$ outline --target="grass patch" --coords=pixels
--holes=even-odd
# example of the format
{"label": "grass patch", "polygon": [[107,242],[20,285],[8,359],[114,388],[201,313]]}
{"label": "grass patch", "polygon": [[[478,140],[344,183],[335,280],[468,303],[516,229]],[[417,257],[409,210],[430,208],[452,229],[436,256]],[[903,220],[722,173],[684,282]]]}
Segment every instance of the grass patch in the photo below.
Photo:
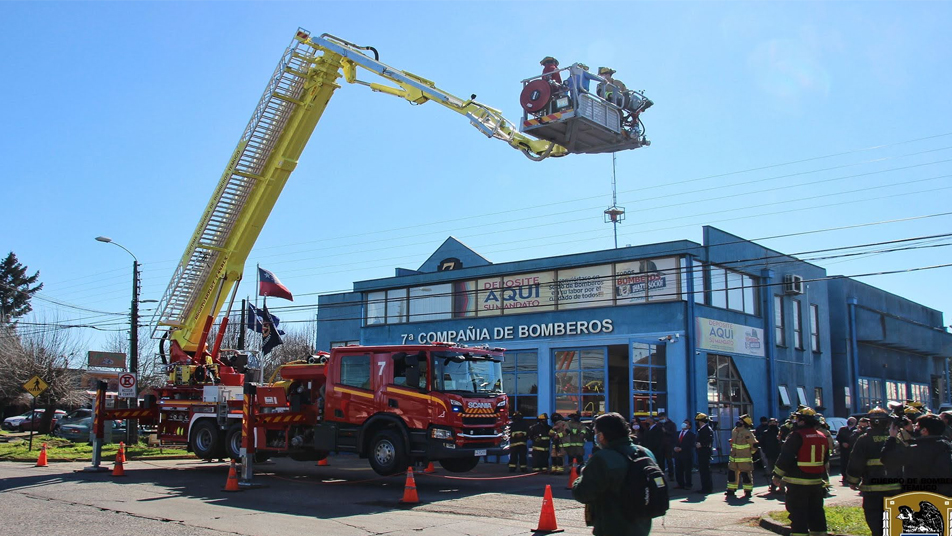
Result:
{"label": "grass patch", "polygon": [[[62,438],[46,435],[38,435],[33,437],[33,451],[28,450],[29,442],[27,438],[15,438],[0,444],[0,460],[11,461],[36,462],[43,442],[47,443],[47,455],[49,461],[87,461],[92,459],[92,446],[84,443],[76,443]],[[154,459],[186,457],[191,455],[183,448],[154,448],[143,443],[126,447],[126,459]],[[118,450],[118,443],[103,445],[101,455],[103,460],[113,460]]]}
{"label": "grass patch", "polygon": [[[870,536],[870,531],[866,523],[863,509],[861,507],[839,506],[830,506],[825,508],[827,524],[829,533],[838,534],[844,534],[860,536]],[[770,518],[779,523],[789,526],[790,522],[788,512],[784,511],[773,511],[768,514]]]}

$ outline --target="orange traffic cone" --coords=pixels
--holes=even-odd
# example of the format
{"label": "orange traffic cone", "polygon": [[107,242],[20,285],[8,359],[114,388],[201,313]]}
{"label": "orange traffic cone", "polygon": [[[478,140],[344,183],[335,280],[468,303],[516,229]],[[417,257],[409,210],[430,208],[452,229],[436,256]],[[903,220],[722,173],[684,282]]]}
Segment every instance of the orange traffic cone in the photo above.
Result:
{"label": "orange traffic cone", "polygon": [[424,470],[423,472],[426,473],[433,473],[436,471],[433,462],[431,461]]}
{"label": "orange traffic cone", "polygon": [[126,463],[127,462],[125,454],[125,446],[123,442],[120,442],[118,451],[117,455],[122,462],[122,463]]}
{"label": "orange traffic cone", "polygon": [[238,480],[235,461],[234,463],[234,459],[231,463],[226,483],[226,486],[223,491],[230,492],[242,491],[238,484]]}
{"label": "orange traffic cone", "polygon": [[535,532],[549,533],[562,532],[562,530],[557,528],[551,489],[551,485],[546,485],[544,496],[538,527]]}
{"label": "orange traffic cone", "polygon": [[573,463],[571,469],[568,482],[566,489],[572,489],[574,483],[578,476],[575,463]]}
{"label": "orange traffic cone", "polygon": [[419,503],[412,467],[408,467],[404,495],[400,502],[403,504],[414,504]]}
{"label": "orange traffic cone", "polygon": [[120,456],[120,452],[117,452],[114,469],[111,476],[118,477],[125,476],[123,465],[123,462]]}
{"label": "orange traffic cone", "polygon": [[40,453],[37,460],[36,467],[48,467],[47,450],[47,443],[43,442]]}
{"label": "orange traffic cone", "polygon": [[320,460],[319,460],[317,465],[320,466],[329,466],[328,458],[326,457]]}

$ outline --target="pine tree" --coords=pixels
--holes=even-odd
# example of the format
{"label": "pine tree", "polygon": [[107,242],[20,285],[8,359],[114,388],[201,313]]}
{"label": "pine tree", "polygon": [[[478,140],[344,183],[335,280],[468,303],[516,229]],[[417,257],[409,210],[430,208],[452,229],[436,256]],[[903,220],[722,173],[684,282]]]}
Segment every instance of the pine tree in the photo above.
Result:
{"label": "pine tree", "polygon": [[39,271],[30,276],[26,275],[27,267],[21,264],[14,253],[10,252],[6,258],[0,263],[0,324],[13,324],[17,318],[21,317],[32,311],[30,300],[35,293],[42,289],[43,283],[33,286],[38,279]]}

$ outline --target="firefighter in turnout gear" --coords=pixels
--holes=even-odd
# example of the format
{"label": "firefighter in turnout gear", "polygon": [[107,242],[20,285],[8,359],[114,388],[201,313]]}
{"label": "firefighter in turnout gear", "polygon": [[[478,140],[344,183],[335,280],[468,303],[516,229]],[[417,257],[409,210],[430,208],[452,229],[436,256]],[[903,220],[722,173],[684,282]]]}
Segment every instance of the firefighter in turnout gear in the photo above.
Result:
{"label": "firefighter in turnout gear", "polygon": [[567,423],[559,413],[552,414],[552,427],[549,432],[551,443],[551,459],[552,465],[551,474],[564,474],[565,443],[567,439],[568,432]]}
{"label": "firefighter in turnout gear", "polygon": [[537,422],[530,427],[529,432],[529,436],[532,441],[532,461],[534,470],[540,472],[548,472],[550,442],[549,434],[548,415],[543,413],[538,416]]}
{"label": "firefighter in turnout gear", "polygon": [[867,414],[870,424],[869,430],[854,441],[847,469],[846,480],[851,488],[860,491],[863,498],[863,508],[866,521],[872,535],[881,535],[883,531],[883,502],[885,498],[901,493],[901,485],[898,480],[902,475],[901,470],[889,470],[883,464],[880,458],[881,451],[889,436],[888,431],[890,418],[886,410],[876,407]]}
{"label": "firefighter in turnout gear", "polygon": [[[817,416],[818,422],[815,428],[827,438],[829,448],[829,452],[833,452],[835,441],[824,417],[818,413]],[[830,466],[829,459],[825,466],[825,488],[828,492],[833,488],[829,480]]]}
{"label": "firefighter in turnout gear", "polygon": [[817,413],[809,407],[802,407],[795,413],[796,425],[784,443],[774,470],[773,483],[779,485],[781,480],[786,487],[785,503],[791,522],[791,536],[826,535],[827,527],[824,506],[825,486],[824,488],[825,464],[829,458],[829,444],[826,437],[816,430]]}
{"label": "firefighter in turnout gear", "polygon": [[577,412],[570,415],[570,419],[567,424],[566,439],[563,443],[567,457],[567,462],[571,465],[576,465],[581,466],[583,463],[585,438],[587,431],[585,425],[581,423],[581,414]]}
{"label": "firefighter in turnout gear", "polygon": [[509,472],[514,472],[518,469],[522,472],[528,472],[528,467],[527,455],[528,453],[528,437],[529,427],[522,414],[517,411],[511,415],[510,435]]}
{"label": "firefighter in turnout gear", "polygon": [[751,417],[745,414],[741,416],[737,424],[731,433],[731,449],[729,457],[728,470],[734,473],[728,477],[726,496],[733,497],[742,482],[745,497],[751,497],[753,489],[753,456],[756,452],[757,441],[750,429],[753,423]]}

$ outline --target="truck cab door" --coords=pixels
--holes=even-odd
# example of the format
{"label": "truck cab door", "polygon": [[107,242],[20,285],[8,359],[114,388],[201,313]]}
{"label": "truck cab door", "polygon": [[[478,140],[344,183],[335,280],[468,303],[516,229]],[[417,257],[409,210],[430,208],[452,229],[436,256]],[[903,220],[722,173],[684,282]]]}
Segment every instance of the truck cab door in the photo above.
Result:
{"label": "truck cab door", "polygon": [[325,419],[333,421],[345,422],[358,425],[362,423],[373,414],[375,405],[374,386],[375,375],[371,371],[372,355],[365,353],[348,354],[342,353],[328,363],[330,369],[329,376],[333,381],[325,390]]}
{"label": "truck cab door", "polygon": [[383,390],[383,398],[381,410],[400,416],[410,429],[426,429],[430,420],[430,407],[432,398],[429,394],[430,380],[429,376],[428,355],[423,351],[416,353],[397,352],[389,355],[389,382]]}

